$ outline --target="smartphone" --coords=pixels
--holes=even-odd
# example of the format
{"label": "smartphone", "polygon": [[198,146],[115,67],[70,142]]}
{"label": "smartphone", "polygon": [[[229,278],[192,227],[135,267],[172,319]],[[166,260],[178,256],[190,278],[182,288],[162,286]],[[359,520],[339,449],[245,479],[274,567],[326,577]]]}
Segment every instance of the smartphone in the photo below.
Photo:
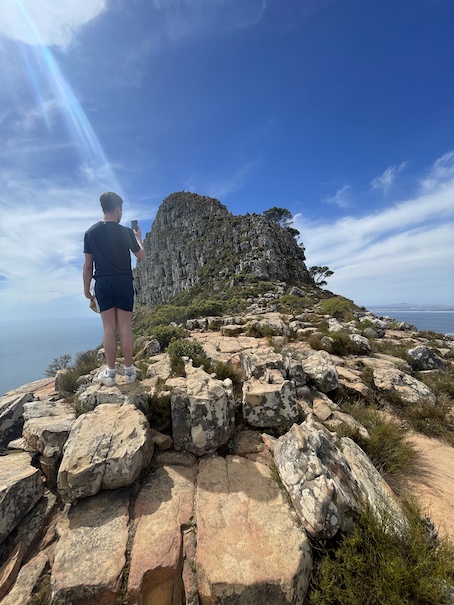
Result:
{"label": "smartphone", "polygon": [[131,223],[131,228],[133,231],[137,231],[138,229],[138,221],[136,220],[132,220]]}

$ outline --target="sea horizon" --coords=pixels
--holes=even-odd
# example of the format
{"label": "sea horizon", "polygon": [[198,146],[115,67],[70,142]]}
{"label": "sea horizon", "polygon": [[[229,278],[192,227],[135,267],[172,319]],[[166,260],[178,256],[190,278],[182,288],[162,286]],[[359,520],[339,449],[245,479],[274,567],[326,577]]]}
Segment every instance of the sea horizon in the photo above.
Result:
{"label": "sea horizon", "polygon": [[[0,395],[34,381],[44,378],[46,370],[53,360],[65,354],[71,355],[71,362],[74,362],[77,353],[97,348],[102,344],[102,325],[99,315],[87,318],[39,319],[0,321],[1,334],[0,347]],[[454,306],[444,305],[412,305],[408,303],[397,303],[393,305],[374,305],[366,308],[376,315],[390,317],[400,321],[404,321],[422,331],[430,331],[454,337]]]}

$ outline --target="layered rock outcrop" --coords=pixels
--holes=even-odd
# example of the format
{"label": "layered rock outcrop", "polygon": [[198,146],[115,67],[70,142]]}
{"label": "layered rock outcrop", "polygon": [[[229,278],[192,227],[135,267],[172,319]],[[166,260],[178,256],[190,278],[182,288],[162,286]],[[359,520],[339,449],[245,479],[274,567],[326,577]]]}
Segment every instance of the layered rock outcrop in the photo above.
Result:
{"label": "layered rock outcrop", "polygon": [[305,257],[304,252],[290,232],[260,215],[233,216],[218,200],[188,192],[178,192],[167,197],[160,206],[150,232],[143,241],[147,254],[146,259],[136,266],[135,278],[138,300],[141,304],[150,305],[165,301],[175,295],[196,285],[211,285],[215,282],[232,283],[239,275],[255,276],[264,280],[277,280],[300,283],[312,283],[304,263]]}

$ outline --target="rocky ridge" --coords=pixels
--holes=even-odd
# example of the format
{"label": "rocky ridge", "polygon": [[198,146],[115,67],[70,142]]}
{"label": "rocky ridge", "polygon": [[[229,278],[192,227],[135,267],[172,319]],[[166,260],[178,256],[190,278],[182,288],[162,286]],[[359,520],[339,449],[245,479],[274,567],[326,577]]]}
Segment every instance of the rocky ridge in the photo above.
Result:
{"label": "rocky ridge", "polygon": [[[335,430],[348,423],[367,437],[367,429],[343,410],[335,394],[340,391],[366,400],[378,392],[399,397],[408,407],[422,401],[437,405],[435,395],[414,376],[414,367],[425,372],[443,372],[453,361],[454,341],[440,337],[429,345],[427,337],[408,326],[359,310],[352,321],[341,321],[322,315],[317,306],[297,315],[273,310],[273,295],[268,294],[239,316],[189,320],[186,325],[212,362],[224,362],[242,373],[241,394],[229,378],[222,380],[186,360],[186,377],[173,377],[169,357],[151,342],[146,343],[147,358],[135,361],[143,368],[142,381],[126,386],[121,375],[115,388],[101,387],[95,370],[82,381],[75,404],[61,398],[55,388],[56,380],[47,379],[12,392],[0,399],[0,442],[10,453],[0,457],[0,565],[0,605],[26,605],[40,593],[43,603],[76,604],[152,603],[157,604],[302,604],[308,591],[313,564],[309,537],[326,539],[348,530],[365,504],[379,516],[392,510],[390,531],[405,532],[406,519],[396,496],[358,445]],[[169,402],[169,428],[159,432],[148,422],[159,399]],[[370,351],[375,341],[405,345],[410,361]],[[340,332],[356,345],[353,353],[342,355],[329,352]],[[326,350],[314,350],[307,341],[309,335],[318,336]],[[328,335],[317,332],[321,321],[329,325]],[[280,298],[282,285],[277,286],[275,299]],[[273,335],[271,342],[259,333]],[[85,412],[76,417],[75,408]]]}
{"label": "rocky ridge", "polygon": [[264,280],[277,280],[296,283],[312,283],[304,262],[304,251],[290,232],[260,215],[233,216],[218,200],[188,192],[177,192],[167,197],[160,206],[150,231],[145,238],[146,259],[137,265],[135,276],[138,302],[145,305],[151,305],[165,301],[179,293],[201,285],[207,290],[232,285],[241,278],[254,276]]}

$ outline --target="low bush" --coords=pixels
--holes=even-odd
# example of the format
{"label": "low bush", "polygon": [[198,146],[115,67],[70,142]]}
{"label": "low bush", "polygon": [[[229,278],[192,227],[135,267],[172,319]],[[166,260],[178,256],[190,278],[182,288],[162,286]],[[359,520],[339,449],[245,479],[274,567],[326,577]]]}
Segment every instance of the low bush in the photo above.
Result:
{"label": "low bush", "polygon": [[416,374],[416,378],[425,384],[437,397],[443,395],[444,395],[454,400],[454,367],[451,365],[446,368],[446,370],[440,371],[435,371],[428,373],[424,373],[420,372]]}
{"label": "low bush", "polygon": [[350,300],[339,296],[331,297],[321,303],[321,310],[323,314],[327,314],[337,319],[341,319],[345,321],[349,321],[353,319],[353,312],[356,307],[354,303]]}
{"label": "low bush", "polygon": [[98,366],[97,353],[97,349],[83,352],[77,353],[74,365],[65,368],[65,372],[61,376],[58,383],[59,387],[59,394],[63,397],[71,398],[77,390],[78,386],[77,382],[80,377],[88,374]]}
{"label": "low bush", "polygon": [[342,404],[342,411],[351,415],[366,428],[369,434],[369,440],[362,437],[357,430],[353,429],[347,425],[343,425],[337,431],[338,435],[350,437],[363,449],[379,472],[395,491],[399,492],[404,485],[406,480],[417,472],[417,451],[407,439],[407,429],[401,424],[396,421],[386,419],[382,413],[374,407],[365,405],[360,402],[347,402]]}
{"label": "low bush", "polygon": [[421,513],[416,505],[407,503],[404,508],[408,521],[408,531],[402,535],[385,531],[390,518],[380,521],[369,511],[364,511],[359,517],[352,531],[336,540],[322,542],[314,541],[314,551],[316,558],[309,600],[310,605],[440,605],[448,602],[445,591],[454,582],[454,569],[453,565],[454,547],[448,541],[429,541],[427,528],[421,519]]}
{"label": "low bush", "polygon": [[58,371],[62,369],[66,369],[70,365],[71,359],[71,355],[65,354],[54,359],[47,368],[44,373],[46,377],[51,377],[55,376]]}
{"label": "low bush", "polygon": [[172,371],[176,375],[184,376],[185,374],[183,356],[192,359],[194,367],[204,366],[209,367],[210,363],[205,353],[201,344],[197,340],[183,339],[178,339],[170,342],[167,351],[169,355]]}
{"label": "low bush", "polygon": [[296,296],[296,295],[287,294],[280,297],[277,301],[280,305],[282,311],[287,311],[294,314],[300,314],[305,310],[313,306],[313,302],[309,298],[305,297]]}
{"label": "low bush", "polygon": [[184,338],[188,336],[189,332],[185,329],[180,326],[162,325],[152,327],[149,333],[149,336],[156,339],[159,343],[162,351],[166,349],[172,340],[176,340]]}

